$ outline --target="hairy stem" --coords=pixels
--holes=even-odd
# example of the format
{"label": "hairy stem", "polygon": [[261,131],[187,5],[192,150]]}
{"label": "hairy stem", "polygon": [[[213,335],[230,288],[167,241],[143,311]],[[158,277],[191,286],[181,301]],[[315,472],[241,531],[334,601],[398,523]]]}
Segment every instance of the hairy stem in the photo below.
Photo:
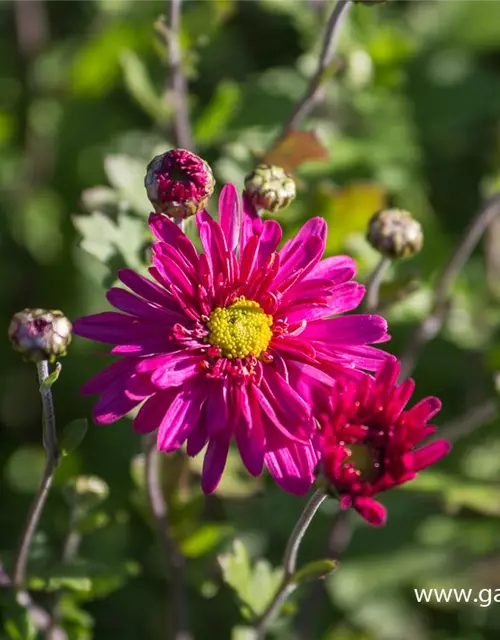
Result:
{"label": "hairy stem", "polygon": [[188,630],[187,619],[187,611],[185,591],[185,559],[172,536],[168,516],[168,510],[161,483],[161,458],[162,454],[156,447],[156,434],[145,438],[146,452],[146,458],[145,475],[147,495],[150,508],[154,518],[157,536],[163,558],[166,574],[169,578],[171,594],[169,609],[171,613],[171,632],[169,636],[172,640],[191,640],[191,635]]}
{"label": "hairy stem", "polygon": [[29,553],[34,535],[38,526],[42,511],[43,511],[59,460],[59,452],[56,433],[55,415],[52,394],[50,386],[43,385],[49,375],[49,362],[45,360],[37,364],[37,368],[43,409],[43,437],[46,454],[45,466],[40,486],[31,507],[22,533],[20,542],[14,563],[12,582],[14,587],[18,588],[25,584],[26,577],[26,571]]}
{"label": "hairy stem", "polygon": [[331,13],[327,23],[323,40],[317,68],[308,85],[303,95],[294,108],[290,116],[284,125],[278,137],[278,140],[285,138],[291,131],[296,130],[303,119],[308,116],[315,107],[323,98],[323,93],[324,77],[332,63],[335,51],[335,47],[340,29],[340,26],[348,11],[352,3],[348,0],[338,0]]}
{"label": "hairy stem", "polygon": [[298,553],[303,538],[313,518],[320,506],[326,498],[326,494],[321,490],[317,490],[312,496],[301,515],[293,530],[286,547],[283,560],[284,573],[282,581],[269,605],[257,621],[256,628],[256,640],[265,640],[269,625],[277,612],[290,593],[294,590],[294,585],[291,579],[295,573]]}
{"label": "hairy stem", "polygon": [[174,105],[174,124],[175,142],[177,146],[185,149],[194,150],[189,114],[188,93],[187,83],[182,68],[182,61],[180,41],[179,37],[182,0],[167,0],[168,10],[168,20],[167,41],[169,60],[169,76],[165,93],[166,99],[173,99]]}
{"label": "hairy stem", "polygon": [[379,302],[379,292],[381,283],[384,275],[390,263],[390,259],[384,256],[383,255],[368,279],[366,287],[365,307],[367,312],[373,313],[378,310]]}
{"label": "hairy stem", "polygon": [[416,365],[420,351],[424,344],[436,337],[441,330],[449,308],[449,294],[456,277],[467,261],[487,228],[500,213],[500,193],[497,193],[487,200],[474,217],[457,248],[444,268],[436,284],[430,313],[421,322],[417,327],[406,348],[401,358],[401,369],[400,378],[403,379],[411,375]]}

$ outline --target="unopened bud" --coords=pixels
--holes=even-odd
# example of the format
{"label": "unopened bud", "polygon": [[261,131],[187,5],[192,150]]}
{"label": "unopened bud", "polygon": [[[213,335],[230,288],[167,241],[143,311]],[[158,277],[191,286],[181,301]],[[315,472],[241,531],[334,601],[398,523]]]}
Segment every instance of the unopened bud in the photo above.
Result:
{"label": "unopened bud", "polygon": [[191,152],[183,149],[173,149],[154,158],[148,166],[145,178],[145,186],[149,200],[153,205],[156,212],[165,214],[175,219],[184,219],[194,215],[205,208],[214,189],[215,183],[212,171],[208,163],[198,156]]}
{"label": "unopened bud", "polygon": [[263,164],[259,164],[252,173],[245,177],[245,192],[256,209],[262,209],[272,212],[276,212],[286,207],[292,202],[296,195],[296,187],[294,179],[280,167],[272,165]]}
{"label": "unopened bud", "polygon": [[27,361],[38,362],[45,360],[52,362],[58,358],[65,355],[67,348],[71,341],[72,324],[61,311],[35,308],[36,309],[24,309],[13,316],[8,329],[8,334],[14,349],[22,354]]}
{"label": "unopened bud", "polygon": [[383,255],[393,258],[401,258],[408,257],[417,253],[422,249],[423,243],[423,232],[420,224],[409,212],[399,209],[387,209],[380,211],[373,215],[369,223],[367,234],[367,239],[370,244]]}

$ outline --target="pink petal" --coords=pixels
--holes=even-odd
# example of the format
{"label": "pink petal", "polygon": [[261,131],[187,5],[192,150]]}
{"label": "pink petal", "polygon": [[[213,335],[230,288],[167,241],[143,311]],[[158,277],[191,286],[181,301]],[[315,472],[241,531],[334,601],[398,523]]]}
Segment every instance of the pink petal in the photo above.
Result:
{"label": "pink petal", "polygon": [[356,263],[351,257],[340,255],[336,256],[330,257],[320,261],[308,275],[306,278],[326,278],[332,281],[336,284],[340,284],[352,279],[356,273]]}
{"label": "pink petal", "polygon": [[106,296],[111,305],[123,312],[146,319],[159,322],[173,324],[185,321],[185,316],[180,313],[173,312],[166,308],[144,300],[121,288],[113,287],[107,292]]}
{"label": "pink petal", "polygon": [[428,397],[423,399],[408,411],[405,413],[405,417],[412,422],[423,423],[427,422],[429,420],[440,411],[442,405],[440,400],[435,397]]}
{"label": "pink petal", "polygon": [[205,424],[208,437],[215,437],[223,431],[231,428],[229,423],[233,418],[230,414],[229,402],[230,402],[228,385],[227,380],[220,381],[215,379],[210,386],[208,392],[208,398],[206,408],[206,415]]}
{"label": "pink petal", "polygon": [[387,515],[385,507],[370,497],[359,496],[359,497],[354,498],[353,505],[360,515],[371,525],[377,527],[382,526],[386,523]]}
{"label": "pink petal", "polygon": [[161,214],[151,214],[149,220],[149,224],[152,231],[155,236],[166,243],[167,245],[176,247],[179,252],[184,256],[187,261],[195,265],[197,261],[197,251],[192,243],[178,226],[166,216]]}
{"label": "pink petal", "polygon": [[236,427],[235,434],[236,441],[243,463],[251,475],[256,476],[261,475],[264,462],[265,440],[265,434],[261,416],[261,411],[259,405],[253,397],[251,386],[248,390],[243,384],[238,391],[238,396],[236,401],[241,411],[240,419]]}
{"label": "pink petal", "polygon": [[138,295],[144,299],[174,311],[178,311],[179,307],[166,290],[162,289],[159,285],[129,269],[122,269],[118,271],[118,276],[121,281],[125,285]]}
{"label": "pink petal", "polygon": [[155,431],[161,424],[177,392],[175,390],[157,391],[154,395],[153,395],[143,404],[136,417],[133,424],[134,430],[140,434],[146,434]]}
{"label": "pink petal", "polygon": [[301,278],[311,271],[319,260],[324,250],[324,242],[317,236],[312,236],[306,239],[304,243],[296,246],[293,252],[288,253],[286,259],[283,256],[283,252],[279,253],[281,264],[280,270],[275,282],[283,292],[297,280],[297,272],[300,272]]}
{"label": "pink petal", "polygon": [[324,251],[324,244],[326,240],[327,226],[325,221],[319,217],[314,217],[305,223],[294,237],[286,242],[281,249],[280,254],[283,263],[287,263],[296,253],[301,251],[302,246],[312,237],[317,237],[322,241],[323,249]]}
{"label": "pink petal", "polygon": [[315,478],[314,473],[318,459],[317,455],[311,444],[299,444],[288,442],[282,438],[281,442],[276,442],[275,446],[265,454],[265,463],[270,473],[278,485],[286,491],[296,495],[305,495],[309,490]]}
{"label": "pink petal", "polygon": [[181,386],[200,373],[200,367],[201,357],[196,357],[182,352],[163,357],[162,365],[155,369],[151,376],[151,380],[153,384],[162,389],[173,387]]}
{"label": "pink petal", "polygon": [[223,188],[220,195],[218,203],[221,228],[225,236],[228,247],[230,251],[234,252],[238,248],[241,229],[241,212],[238,194],[236,188],[231,184],[226,184]]}
{"label": "pink petal", "polygon": [[418,450],[413,453],[413,466],[416,471],[421,470],[437,462],[451,451],[451,443],[445,440],[438,440],[427,445]]}
{"label": "pink petal", "polygon": [[353,316],[340,317],[324,320],[315,321],[308,324],[301,336],[333,345],[362,345],[368,343],[376,342],[386,337],[387,325],[385,319],[380,316],[372,315],[351,315]]}
{"label": "pink petal", "polygon": [[82,395],[92,395],[102,393],[107,386],[116,381],[121,380],[125,386],[125,380],[132,374],[136,367],[138,359],[134,358],[124,358],[113,363],[105,368],[84,384],[81,390]]}
{"label": "pink petal", "polygon": [[130,379],[124,376],[116,379],[103,390],[98,401],[94,407],[93,413],[96,424],[109,424],[118,420],[126,415],[152,393],[151,389],[146,383],[143,387],[143,393],[138,393],[139,387],[138,384],[132,393],[129,389],[130,383]]}
{"label": "pink petal", "polygon": [[226,464],[230,441],[226,434],[219,437],[210,439],[205,455],[203,465],[201,483],[202,489],[205,494],[210,494],[216,489],[219,483]]}
{"label": "pink petal", "polygon": [[205,388],[203,384],[182,387],[176,395],[167,410],[159,426],[157,445],[160,450],[168,452],[174,451],[180,447],[190,434],[196,427],[202,417],[202,407],[206,400]]}

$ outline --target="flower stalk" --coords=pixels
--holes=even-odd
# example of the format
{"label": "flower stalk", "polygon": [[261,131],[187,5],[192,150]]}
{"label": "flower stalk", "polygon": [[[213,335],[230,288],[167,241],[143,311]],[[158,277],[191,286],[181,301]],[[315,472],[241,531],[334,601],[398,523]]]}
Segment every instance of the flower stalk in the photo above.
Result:
{"label": "flower stalk", "polygon": [[321,505],[327,496],[322,489],[317,489],[309,500],[293,530],[286,547],[283,560],[284,574],[281,582],[273,598],[263,613],[258,620],[256,626],[256,640],[265,640],[269,625],[281,606],[294,589],[293,577],[296,570],[297,558],[300,546],[305,534],[315,515]]}
{"label": "flower stalk", "polygon": [[43,411],[43,439],[46,452],[45,466],[40,486],[31,507],[22,533],[20,542],[14,563],[12,582],[14,587],[19,588],[24,585],[26,578],[26,572],[29,553],[34,535],[38,526],[54,477],[60,458],[56,432],[55,414],[50,384],[46,384],[50,374],[49,364],[47,359],[37,363],[37,367]]}
{"label": "flower stalk", "polygon": [[317,68],[307,87],[305,92],[294,108],[289,118],[284,125],[277,140],[283,140],[289,133],[297,129],[301,121],[308,116],[315,107],[322,100],[322,91],[326,77],[333,60],[340,27],[348,12],[352,3],[348,0],[338,0],[333,9],[328,20],[323,40]]}
{"label": "flower stalk", "polygon": [[366,288],[365,308],[368,313],[372,313],[378,310],[379,303],[379,293],[381,284],[386,271],[390,264],[390,260],[387,256],[382,256],[370,276],[367,283]]}

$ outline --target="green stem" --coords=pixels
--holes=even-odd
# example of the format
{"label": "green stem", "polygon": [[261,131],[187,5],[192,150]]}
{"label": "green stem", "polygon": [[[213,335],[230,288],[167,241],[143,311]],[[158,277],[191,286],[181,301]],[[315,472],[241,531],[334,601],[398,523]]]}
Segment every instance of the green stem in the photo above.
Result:
{"label": "green stem", "polygon": [[24,585],[26,578],[26,571],[28,558],[33,538],[39,523],[42,511],[43,511],[59,460],[59,452],[57,440],[54,408],[50,386],[44,384],[50,373],[48,360],[37,363],[37,367],[43,411],[43,439],[46,452],[46,460],[41,483],[31,507],[22,533],[20,542],[14,562],[12,582],[14,587],[18,588]]}
{"label": "green stem", "polygon": [[368,280],[366,287],[365,307],[367,312],[372,313],[376,311],[379,305],[379,292],[381,283],[384,275],[390,263],[390,259],[388,257],[382,256]]}
{"label": "green stem", "polygon": [[318,489],[312,496],[303,511],[291,534],[286,547],[283,560],[284,573],[282,581],[268,606],[258,620],[256,626],[256,640],[264,640],[266,636],[269,626],[274,616],[288,596],[294,589],[292,578],[295,573],[298,553],[302,540],[313,518],[320,506],[327,497],[323,490]]}

